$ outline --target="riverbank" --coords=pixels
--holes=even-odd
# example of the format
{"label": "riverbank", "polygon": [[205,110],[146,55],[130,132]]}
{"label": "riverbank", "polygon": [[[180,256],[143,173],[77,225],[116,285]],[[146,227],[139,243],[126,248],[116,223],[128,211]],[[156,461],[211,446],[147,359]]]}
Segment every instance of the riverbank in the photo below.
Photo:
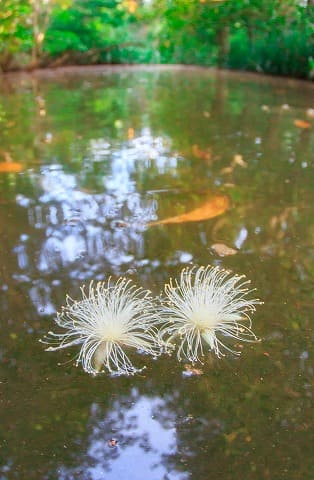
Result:
{"label": "riverbank", "polygon": [[20,70],[0,73],[0,83],[9,80],[28,78],[35,77],[45,79],[61,78],[63,77],[104,75],[114,73],[122,73],[128,71],[145,71],[149,72],[166,71],[182,71],[196,74],[202,71],[202,75],[206,74],[223,78],[235,79],[241,82],[249,81],[252,82],[280,85],[283,81],[286,86],[302,85],[310,90],[314,90],[314,82],[306,79],[302,79],[291,77],[284,77],[280,76],[248,71],[225,69],[195,65],[173,64],[130,64],[118,65],[102,64],[100,65],[74,65],[62,66],[51,68],[38,68],[31,70]]}

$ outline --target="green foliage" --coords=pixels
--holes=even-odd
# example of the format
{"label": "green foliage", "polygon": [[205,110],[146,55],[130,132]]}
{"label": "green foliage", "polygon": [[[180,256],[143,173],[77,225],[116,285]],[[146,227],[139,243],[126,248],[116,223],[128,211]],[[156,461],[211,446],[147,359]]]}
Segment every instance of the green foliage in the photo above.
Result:
{"label": "green foliage", "polygon": [[309,5],[307,9],[297,1],[291,0],[284,2],[277,0],[239,0],[235,2],[225,0],[220,2],[192,0],[157,0],[154,5],[159,7],[160,19],[159,44],[162,63],[195,63],[205,65],[211,65],[216,64],[227,67],[260,71],[267,73],[305,77],[309,76],[311,69],[310,62],[314,55],[313,20],[313,8]]}
{"label": "green foliage", "polygon": [[0,10],[0,69],[6,69],[11,63],[14,56],[18,53],[27,50],[31,45],[31,31],[28,23],[28,19],[31,13],[30,4],[28,0],[2,0]]}
{"label": "green foliage", "polygon": [[25,54],[32,66],[69,63],[175,63],[209,65],[257,71],[268,73],[301,77],[313,76],[314,41],[313,34],[313,0],[308,0],[307,5],[297,0],[236,0],[156,0],[149,2],[142,0],[51,0],[47,3],[37,0],[2,0],[0,16],[0,65],[4,69],[25,61]]}
{"label": "green foliage", "polygon": [[95,0],[90,1],[78,0],[69,7],[62,9],[55,9],[52,14],[50,24],[46,34],[44,46],[44,50],[48,53],[53,56],[59,55],[67,51],[86,52],[91,49],[102,48],[111,43],[115,34],[115,28],[119,28],[119,24],[123,23],[123,13],[117,9],[117,1]]}

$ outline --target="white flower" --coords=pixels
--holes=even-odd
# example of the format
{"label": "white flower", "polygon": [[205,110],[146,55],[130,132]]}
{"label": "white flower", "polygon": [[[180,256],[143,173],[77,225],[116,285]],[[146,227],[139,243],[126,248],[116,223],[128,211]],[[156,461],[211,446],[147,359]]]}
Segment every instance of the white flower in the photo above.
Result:
{"label": "white flower", "polygon": [[179,339],[179,344],[177,355],[179,361],[184,357],[193,363],[200,360],[204,353],[204,344],[219,357],[223,355],[222,348],[239,355],[222,341],[221,336],[231,337],[240,341],[256,341],[257,338],[251,329],[250,313],[255,312],[255,305],[261,303],[258,299],[250,299],[247,295],[253,291],[246,288],[250,281],[244,280],[245,276],[233,275],[228,271],[217,267],[197,267],[182,269],[179,281],[170,279],[170,283],[165,286],[165,298],[163,302],[162,315],[166,317],[167,321],[160,331],[161,340],[165,339],[170,347],[174,339]]}
{"label": "white flower", "polygon": [[80,344],[81,348],[77,358],[77,364],[81,363],[85,371],[94,375],[106,368],[110,373],[125,374],[132,374],[139,370],[134,367],[124,350],[130,347],[155,356],[160,353],[160,347],[157,330],[155,326],[158,321],[158,316],[150,295],[150,291],[132,285],[132,281],[120,277],[114,285],[109,277],[108,283],[100,282],[94,285],[91,281],[86,295],[84,287],[81,288],[82,300],[76,301],[67,296],[66,303],[61,312],[57,314],[56,323],[67,331],[63,333],[57,333],[49,332],[43,343],[52,344],[46,351],[53,351]]}

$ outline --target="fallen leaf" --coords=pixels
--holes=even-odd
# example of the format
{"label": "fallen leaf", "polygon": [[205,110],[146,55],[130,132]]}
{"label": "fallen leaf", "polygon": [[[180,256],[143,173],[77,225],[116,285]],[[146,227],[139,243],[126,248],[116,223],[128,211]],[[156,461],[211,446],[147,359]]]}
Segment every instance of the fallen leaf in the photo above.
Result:
{"label": "fallen leaf", "polygon": [[195,368],[191,365],[187,364],[185,365],[184,366],[185,370],[183,373],[183,375],[187,377],[194,376],[198,376],[203,375],[203,370],[201,369]]}
{"label": "fallen leaf", "polygon": [[112,438],[108,441],[109,448],[110,447],[112,448],[115,447],[118,445],[118,441],[116,439]]}
{"label": "fallen leaf", "polygon": [[114,225],[117,228],[125,228],[129,225],[126,222],[117,220]]}
{"label": "fallen leaf", "polygon": [[0,162],[0,173],[17,173],[23,170],[21,169],[23,168],[21,164],[17,162]]}
{"label": "fallen leaf", "polygon": [[234,441],[238,435],[238,432],[237,431],[233,431],[233,432],[224,435],[228,443],[230,443]]}
{"label": "fallen leaf", "polygon": [[234,254],[238,253],[238,250],[232,248],[222,243],[217,243],[212,245],[211,245],[210,249],[212,250],[218,255],[222,257],[225,256],[236,255]]}
{"label": "fallen leaf", "polygon": [[306,115],[311,118],[314,118],[314,108],[310,108],[306,110]]}
{"label": "fallen leaf", "polygon": [[242,155],[238,154],[235,154],[233,160],[233,164],[240,166],[243,168],[246,168],[247,166],[247,162],[244,161]]}
{"label": "fallen leaf", "polygon": [[308,122],[304,120],[300,119],[296,119],[295,121],[294,119],[294,125],[299,128],[306,129],[310,128],[311,126],[312,125]]}
{"label": "fallen leaf", "polygon": [[135,133],[134,128],[130,127],[129,129],[128,127],[128,139],[130,140],[134,139]]}
{"label": "fallen leaf", "polygon": [[200,149],[198,145],[196,144],[195,143],[192,147],[192,152],[195,157],[200,159],[203,160],[209,161],[211,158],[211,153],[209,149],[204,150]]}
{"label": "fallen leaf", "polygon": [[201,206],[193,210],[183,214],[152,222],[148,225],[150,226],[166,224],[175,224],[189,222],[193,222],[205,220],[218,216],[222,214],[226,211],[229,206],[230,202],[228,196],[216,196],[211,198]]}

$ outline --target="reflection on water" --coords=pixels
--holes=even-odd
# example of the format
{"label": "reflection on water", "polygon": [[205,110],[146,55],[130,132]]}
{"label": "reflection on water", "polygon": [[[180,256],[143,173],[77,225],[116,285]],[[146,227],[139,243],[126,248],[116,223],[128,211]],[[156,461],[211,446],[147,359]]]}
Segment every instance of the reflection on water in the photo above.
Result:
{"label": "reflection on water", "polygon": [[[0,380],[1,396],[0,479],[89,480],[110,479],[196,479],[205,478],[298,479],[312,480],[314,474],[311,448],[312,428],[310,420],[313,384],[311,315],[313,304],[313,119],[307,116],[314,87],[309,84],[233,74],[216,74],[197,69],[141,71],[120,69],[110,72],[96,69],[87,74],[53,74],[51,79],[34,75],[1,77],[0,110],[0,191],[1,279]],[[251,277],[266,305],[255,315],[254,330],[264,342],[246,348],[240,359],[227,357],[219,361],[210,357],[201,368],[203,375],[185,376],[189,366],[178,365],[175,359],[147,360],[145,373],[128,379],[103,376],[96,380],[73,366],[74,352],[45,353],[38,340],[53,324],[53,316],[64,302],[66,293],[78,299],[80,286],[94,279],[125,275],[157,294],[170,276],[176,277],[183,265],[220,265]],[[216,216],[199,210],[206,205],[212,213],[212,199],[229,199]],[[169,218],[180,219],[175,224],[166,224]],[[312,125],[304,129],[299,119]]]}
{"label": "reflection on water", "polygon": [[[132,263],[133,268],[137,268],[144,256],[143,231],[148,223],[155,218],[158,205],[153,193],[137,192],[134,177],[137,171],[143,171],[149,166],[154,168],[159,175],[175,172],[179,160],[177,154],[173,154],[164,140],[159,137],[153,138],[147,127],[138,137],[112,152],[110,145],[102,140],[91,140],[89,147],[89,158],[83,164],[79,175],[65,172],[61,164],[53,164],[41,167],[38,172],[30,172],[31,195],[16,194],[16,204],[27,211],[28,228],[39,231],[35,236],[21,233],[19,241],[14,249],[20,274],[14,274],[14,280],[31,283],[29,294],[39,314],[49,315],[54,312],[50,291],[56,284],[56,280],[51,284],[51,275],[65,272],[76,281],[96,280],[104,278],[108,270],[117,275],[131,269],[127,267]],[[89,192],[81,184],[94,162],[105,162],[105,172],[96,176],[102,193]],[[105,158],[109,155],[109,164]],[[38,246],[38,237],[41,242]]]}
{"label": "reflection on water", "polygon": [[137,479],[184,479],[189,477],[186,473],[173,471],[168,476],[168,470],[163,458],[177,453],[175,428],[163,426],[153,411],[165,408],[164,402],[160,397],[148,398],[140,395],[136,389],[132,389],[129,399],[115,400],[105,414],[100,405],[96,404],[91,405],[88,423],[88,437],[83,455],[84,463],[72,469],[61,467],[59,471],[59,478],[63,479],[73,478],[82,473],[93,480],[99,480],[104,478],[113,479],[130,476],[133,471]]}

